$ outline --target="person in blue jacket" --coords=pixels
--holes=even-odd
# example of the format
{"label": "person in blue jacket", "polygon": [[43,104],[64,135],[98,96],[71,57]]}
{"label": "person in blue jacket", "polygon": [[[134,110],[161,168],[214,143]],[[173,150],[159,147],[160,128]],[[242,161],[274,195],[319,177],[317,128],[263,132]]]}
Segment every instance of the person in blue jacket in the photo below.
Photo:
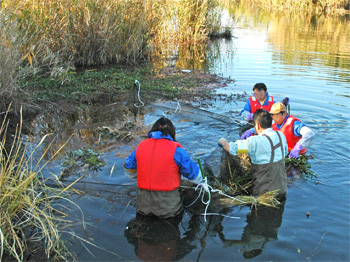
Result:
{"label": "person in blue jacket", "polygon": [[132,179],[137,179],[138,192],[137,196],[136,205],[137,212],[142,215],[153,215],[162,218],[167,218],[176,216],[182,214],[183,210],[183,206],[179,191],[181,175],[190,180],[196,184],[201,184],[206,191],[208,185],[203,181],[201,172],[198,165],[193,162],[188,154],[176,140],[176,132],[173,124],[168,118],[162,117],[154,123],[148,134],[148,139],[141,141],[138,146],[125,161],[124,166],[125,174]]}
{"label": "person in blue jacket", "polygon": [[240,114],[244,120],[246,120],[250,122],[253,120],[253,116],[255,112],[259,109],[264,109],[268,111],[270,111],[271,107],[274,103],[274,101],[273,97],[268,94],[266,85],[263,83],[256,83],[253,87],[253,89],[254,95],[250,96],[243,109],[240,113]]}

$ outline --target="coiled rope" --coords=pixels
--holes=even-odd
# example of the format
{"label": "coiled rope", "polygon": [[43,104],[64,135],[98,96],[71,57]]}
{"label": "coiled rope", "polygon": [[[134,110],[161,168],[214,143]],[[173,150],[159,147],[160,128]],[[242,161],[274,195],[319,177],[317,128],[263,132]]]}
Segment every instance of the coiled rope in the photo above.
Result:
{"label": "coiled rope", "polygon": [[[205,209],[203,214],[205,222],[207,222],[206,217],[208,215],[221,215],[222,217],[222,214],[216,213],[208,213],[207,211],[210,204],[211,198],[211,193],[217,193],[225,197],[232,199],[232,201],[237,201],[242,203],[243,204],[248,204],[248,203],[235,197],[226,194],[221,191],[222,190],[217,189],[213,189],[213,187],[207,184],[207,179],[206,177],[202,180],[204,181],[200,183],[195,187],[188,187],[190,188],[194,188],[195,192],[199,190],[199,193],[196,199],[190,204],[184,207],[190,207],[200,198],[201,198],[201,202],[205,205]],[[208,201],[205,201],[204,196],[206,192],[208,196]],[[238,217],[234,217],[224,216],[227,217],[237,219],[241,219]],[[208,190],[203,189],[207,186]],[[206,184],[206,186],[203,186],[203,184]]]}

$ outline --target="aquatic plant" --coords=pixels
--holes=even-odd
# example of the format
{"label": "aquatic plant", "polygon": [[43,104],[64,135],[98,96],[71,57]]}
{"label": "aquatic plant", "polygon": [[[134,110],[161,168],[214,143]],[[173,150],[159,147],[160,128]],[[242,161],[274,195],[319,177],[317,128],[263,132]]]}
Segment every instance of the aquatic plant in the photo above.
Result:
{"label": "aquatic plant", "polygon": [[301,173],[302,176],[306,178],[315,178],[318,176],[311,170],[311,166],[308,162],[309,159],[313,159],[314,158],[310,155],[301,154],[297,159],[295,159],[287,157],[285,159],[286,166],[286,170],[287,174],[290,172],[292,172],[294,170]]}
{"label": "aquatic plant", "polygon": [[55,260],[65,260],[69,258],[70,254],[61,238],[59,227],[65,224],[64,215],[58,206],[54,207],[55,200],[68,200],[66,193],[68,188],[51,188],[45,185],[44,181],[40,178],[41,172],[47,163],[42,163],[45,153],[45,151],[37,162],[34,156],[35,151],[41,146],[46,137],[44,137],[33,151],[28,154],[25,146],[23,146],[21,136],[21,121],[14,135],[14,140],[10,148],[5,148],[6,140],[6,132],[8,132],[8,122],[5,118],[0,128],[1,139],[0,144],[0,239],[0,260],[9,261],[11,260],[24,261],[31,255],[40,254],[40,259]]}
{"label": "aquatic plant", "polygon": [[106,164],[104,162],[100,160],[98,152],[92,149],[88,148],[82,148],[84,149],[72,150],[67,152],[63,164],[64,167],[69,169],[80,166],[85,166],[90,170],[94,171],[98,171],[102,169],[100,168]]}

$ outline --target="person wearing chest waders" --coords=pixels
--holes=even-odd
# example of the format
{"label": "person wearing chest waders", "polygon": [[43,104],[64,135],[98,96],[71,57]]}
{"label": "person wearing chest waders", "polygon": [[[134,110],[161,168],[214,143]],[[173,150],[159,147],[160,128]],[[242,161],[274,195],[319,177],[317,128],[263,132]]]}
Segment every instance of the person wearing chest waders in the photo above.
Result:
{"label": "person wearing chest waders", "polygon": [[254,114],[253,121],[254,127],[258,135],[252,136],[245,140],[238,140],[235,142],[229,142],[224,138],[219,139],[219,144],[232,155],[236,155],[239,153],[248,153],[252,163],[251,167],[253,178],[253,195],[258,196],[269,191],[278,190],[278,197],[281,198],[285,197],[287,189],[287,178],[284,159],[288,151],[287,142],[285,136],[279,131],[275,131],[271,128],[272,124],[272,118],[270,114],[267,110],[259,109]]}
{"label": "person wearing chest waders", "polygon": [[[287,140],[289,155],[289,157],[295,159],[299,157],[299,155],[306,153],[307,147],[310,146],[314,138],[315,134],[311,129],[304,124],[297,118],[288,114],[286,107],[283,103],[278,102],[274,104],[271,108],[270,113],[275,123],[272,125],[272,129],[280,131],[284,134]],[[241,140],[246,138],[255,133],[253,129],[247,131],[241,136]]]}
{"label": "person wearing chest waders", "polygon": [[136,204],[137,213],[142,215],[151,216],[156,216],[160,218],[168,218],[183,214],[183,206],[179,191],[181,176],[182,175],[196,184],[200,184],[204,190],[208,190],[206,182],[203,181],[201,172],[199,166],[193,162],[188,154],[176,140],[175,135],[176,132],[173,124],[168,118],[162,117],[154,123],[148,134],[148,139],[142,141],[135,150],[125,161],[124,166],[125,174],[132,179],[137,179],[137,184],[138,190]]}
{"label": "person wearing chest waders", "polygon": [[244,120],[246,120],[250,122],[253,120],[253,116],[257,109],[264,109],[268,111],[270,111],[271,108],[274,103],[274,101],[273,97],[268,94],[266,85],[263,83],[256,83],[253,88],[254,95],[250,96],[249,99],[245,105],[243,110],[240,113]]}

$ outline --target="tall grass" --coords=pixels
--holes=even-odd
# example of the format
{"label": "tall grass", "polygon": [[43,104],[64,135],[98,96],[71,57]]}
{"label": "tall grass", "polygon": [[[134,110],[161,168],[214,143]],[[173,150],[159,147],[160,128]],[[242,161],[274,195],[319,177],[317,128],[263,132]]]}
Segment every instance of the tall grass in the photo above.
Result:
{"label": "tall grass", "polygon": [[159,2],[155,9],[156,15],[159,17],[155,32],[156,32],[155,39],[156,41],[165,42],[188,43],[200,42],[207,40],[210,35],[219,30],[221,25],[219,4],[218,1],[212,0],[168,0]]}
{"label": "tall grass", "polygon": [[28,60],[32,66],[38,66],[50,71],[53,76],[61,75],[63,69],[68,69],[74,66],[83,66],[98,65],[116,62],[135,62],[145,55],[149,34],[149,30],[152,19],[147,16],[148,1],[122,0],[118,1],[106,0],[83,0],[79,1],[73,0],[3,0],[2,14],[7,16],[7,21],[16,22],[17,35],[16,40],[21,42],[21,52]]}
{"label": "tall grass", "polygon": [[2,0],[1,15],[5,17],[2,27],[6,29],[15,26],[13,30],[16,34],[13,38],[19,52],[34,73],[38,69],[48,72],[54,77],[63,76],[73,68],[79,66],[105,65],[111,63],[135,63],[149,56],[151,44],[155,41],[167,41],[165,38],[182,42],[202,41],[207,39],[208,34],[215,29],[213,22],[217,23],[215,12],[216,0],[82,0]]}
{"label": "tall grass", "polygon": [[[60,240],[59,226],[65,223],[61,216],[58,216],[58,210],[53,207],[55,200],[65,198],[64,194],[66,189],[55,189],[48,187],[38,178],[42,169],[45,164],[41,163],[42,158],[35,162],[33,155],[35,150],[28,155],[22,144],[21,137],[21,125],[16,129],[13,143],[7,150],[4,146],[6,142],[7,123],[5,119],[1,125],[0,132],[2,138],[0,144],[0,234],[0,261],[25,261],[28,255],[41,251],[40,259],[45,259],[42,255],[46,256],[47,260],[64,260],[69,253],[61,239]],[[43,140],[39,143],[38,147],[42,144]]]}
{"label": "tall grass", "polygon": [[3,16],[0,16],[0,78],[0,96],[10,96],[16,92],[17,88],[18,70],[20,63],[21,56],[20,51],[14,44],[14,38],[16,34],[13,31],[14,27],[15,27],[13,23],[8,22],[6,28],[4,25],[5,21]]}

